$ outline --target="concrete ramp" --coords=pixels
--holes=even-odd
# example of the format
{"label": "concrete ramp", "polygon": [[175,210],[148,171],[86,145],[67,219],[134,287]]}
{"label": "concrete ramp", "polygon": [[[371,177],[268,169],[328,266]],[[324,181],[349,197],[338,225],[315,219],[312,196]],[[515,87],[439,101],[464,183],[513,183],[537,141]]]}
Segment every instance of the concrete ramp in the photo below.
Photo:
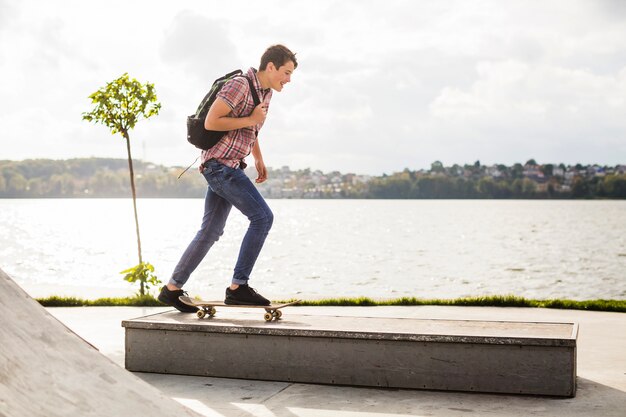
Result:
{"label": "concrete ramp", "polygon": [[5,272],[0,270],[0,416],[7,417],[42,416],[48,417],[65,416],[199,416],[109,360],[58,321],[18,286]]}

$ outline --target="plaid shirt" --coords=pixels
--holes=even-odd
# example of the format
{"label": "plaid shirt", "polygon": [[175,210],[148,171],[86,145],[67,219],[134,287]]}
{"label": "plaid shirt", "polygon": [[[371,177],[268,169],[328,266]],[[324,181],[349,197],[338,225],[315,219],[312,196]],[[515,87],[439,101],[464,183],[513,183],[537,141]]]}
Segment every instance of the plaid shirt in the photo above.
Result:
{"label": "plaid shirt", "polygon": [[[213,159],[232,168],[247,167],[244,158],[250,154],[257,139],[256,134],[264,124],[260,123],[255,126],[248,127],[226,132],[225,136],[213,147],[208,150],[202,151],[201,159],[203,163],[209,160]],[[239,75],[226,83],[216,97],[222,99],[232,110],[227,117],[246,117],[250,115],[255,107],[248,81]],[[271,89],[262,90],[255,68],[250,68],[246,74],[252,81],[257,91],[260,101],[268,107],[272,96]]]}

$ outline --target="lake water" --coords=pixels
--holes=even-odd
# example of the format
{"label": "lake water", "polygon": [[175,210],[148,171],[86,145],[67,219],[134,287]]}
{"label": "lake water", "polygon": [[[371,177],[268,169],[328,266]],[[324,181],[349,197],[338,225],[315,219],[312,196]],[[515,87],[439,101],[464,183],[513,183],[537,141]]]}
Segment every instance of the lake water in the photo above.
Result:
{"label": "lake water", "polygon": [[[452,298],[462,296],[509,294],[535,298],[563,297],[582,300],[598,298],[621,299],[626,298],[626,201],[412,200],[267,200],[275,215],[274,226],[253,272],[251,285],[270,298],[281,299],[295,297],[308,299],[342,296],[367,296],[377,298],[393,298],[403,296]],[[74,295],[88,297],[128,295],[136,290],[118,272],[138,263],[131,199],[43,199],[39,200],[0,200],[0,266],[33,296]],[[144,260],[155,264],[157,276],[165,281],[197,229],[202,215],[203,199],[145,199],[138,201]],[[233,209],[224,235],[211,250],[186,287],[191,294],[209,298],[223,298],[248,221]]]}

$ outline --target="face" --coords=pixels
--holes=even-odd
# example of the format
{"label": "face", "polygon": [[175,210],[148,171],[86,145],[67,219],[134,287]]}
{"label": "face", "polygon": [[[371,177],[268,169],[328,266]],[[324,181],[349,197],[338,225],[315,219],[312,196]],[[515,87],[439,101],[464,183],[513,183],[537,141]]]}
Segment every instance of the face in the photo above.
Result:
{"label": "face", "polygon": [[271,61],[268,65],[267,68],[270,81],[270,88],[278,92],[282,91],[284,85],[291,81],[291,75],[295,69],[294,63],[291,61],[289,61],[277,69]]}

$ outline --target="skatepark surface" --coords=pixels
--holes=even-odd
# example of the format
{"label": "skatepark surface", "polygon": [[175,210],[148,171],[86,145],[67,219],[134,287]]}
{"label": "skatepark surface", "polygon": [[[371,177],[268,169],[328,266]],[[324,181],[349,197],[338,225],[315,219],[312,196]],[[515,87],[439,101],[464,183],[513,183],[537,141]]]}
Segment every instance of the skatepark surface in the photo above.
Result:
{"label": "skatepark surface", "polygon": [[18,287],[4,272],[0,269],[0,315],[2,322],[0,329],[0,416],[50,416],[198,416],[193,412],[167,397],[148,383],[119,367],[90,344],[75,334]]}
{"label": "skatepark surface", "polygon": [[[547,309],[425,306],[415,307],[288,307],[285,313],[325,315],[459,319],[577,322],[580,326],[578,342],[578,390],[575,398],[565,398],[368,388],[153,374],[131,373],[124,369],[124,331],[120,321],[171,310],[170,308],[102,307],[42,308],[19,288],[0,270],[0,310],[4,323],[0,331],[0,416],[54,416],[195,415],[212,416],[308,417],[463,416],[471,415],[504,416],[623,416],[626,408],[626,314]],[[240,314],[236,308],[221,313],[230,317]]]}

